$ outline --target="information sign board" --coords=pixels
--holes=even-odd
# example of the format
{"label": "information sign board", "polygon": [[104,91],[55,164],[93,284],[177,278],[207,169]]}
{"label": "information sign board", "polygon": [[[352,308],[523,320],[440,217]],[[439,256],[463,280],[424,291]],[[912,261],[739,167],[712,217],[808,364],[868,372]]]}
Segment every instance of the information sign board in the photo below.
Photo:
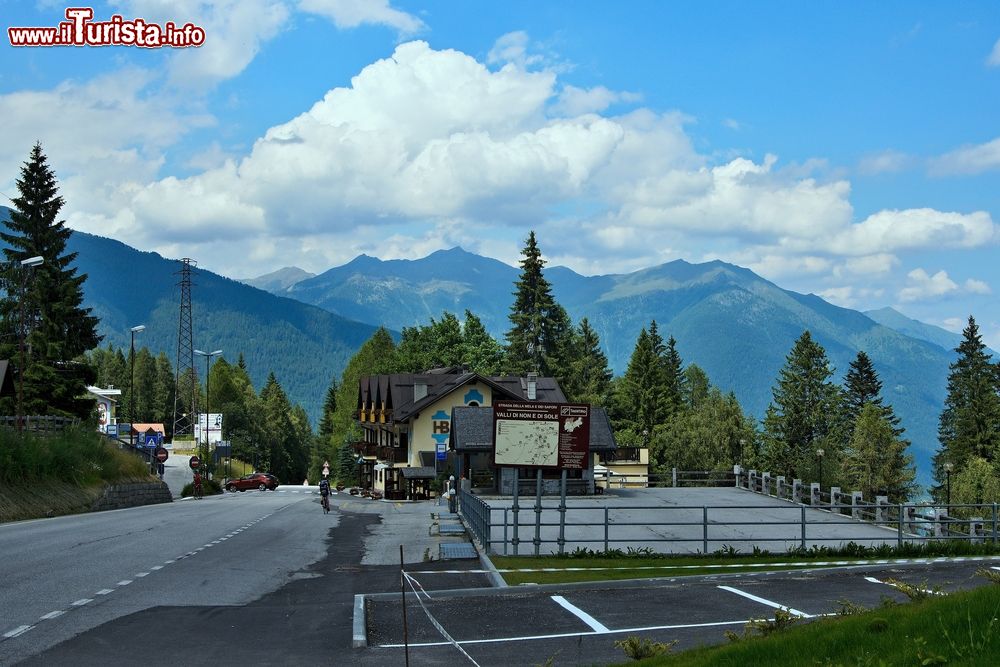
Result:
{"label": "information sign board", "polygon": [[497,401],[493,404],[493,457],[495,466],[528,467],[558,469],[584,469],[588,467],[590,406],[585,404]]}

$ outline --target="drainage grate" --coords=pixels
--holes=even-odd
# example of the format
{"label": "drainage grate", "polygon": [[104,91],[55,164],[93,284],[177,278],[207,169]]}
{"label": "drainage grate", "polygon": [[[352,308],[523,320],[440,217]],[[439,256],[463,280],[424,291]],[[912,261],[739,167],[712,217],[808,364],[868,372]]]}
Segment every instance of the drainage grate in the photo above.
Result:
{"label": "drainage grate", "polygon": [[440,555],[441,559],[473,559],[479,557],[472,543],[468,542],[462,542],[460,543],[444,543],[440,544]]}
{"label": "drainage grate", "polygon": [[465,535],[465,528],[460,524],[451,525],[449,524],[443,524],[439,526],[439,533],[442,535]]}

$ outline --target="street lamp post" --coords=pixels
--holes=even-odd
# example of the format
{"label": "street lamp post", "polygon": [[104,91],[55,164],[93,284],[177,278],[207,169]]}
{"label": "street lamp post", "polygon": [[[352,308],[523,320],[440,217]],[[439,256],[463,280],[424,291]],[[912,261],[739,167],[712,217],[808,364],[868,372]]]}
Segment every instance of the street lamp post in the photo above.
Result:
{"label": "street lamp post", "polygon": [[954,467],[951,462],[947,462],[943,465],[946,475],[946,506],[951,506],[951,490],[950,477]]}
{"label": "street lamp post", "polygon": [[206,407],[205,412],[206,416],[205,433],[205,456],[208,457],[210,452],[209,434],[210,426],[209,420],[210,418],[210,406],[209,375],[211,358],[222,354],[222,349],[208,353],[195,349],[193,353],[205,357],[206,361]]}
{"label": "street lamp post", "polygon": [[822,489],[823,483],[823,460],[825,453],[825,449],[821,448],[816,449],[816,454],[818,458],[819,466],[819,480],[820,490]]}
{"label": "street lamp post", "polygon": [[20,261],[20,309],[19,346],[20,366],[18,376],[17,403],[17,431],[23,430],[24,412],[23,400],[24,394],[23,380],[26,368],[26,356],[25,352],[26,342],[26,321],[27,281],[28,269],[32,269],[44,263],[44,258],[40,256],[35,256]]}
{"label": "street lamp post", "polygon": [[145,325],[138,325],[130,328],[131,337],[130,358],[130,383],[129,392],[130,404],[129,409],[130,439],[130,443],[134,448],[134,442],[135,404],[134,374],[135,356],[135,349],[134,344],[135,334],[140,333],[145,330]]}

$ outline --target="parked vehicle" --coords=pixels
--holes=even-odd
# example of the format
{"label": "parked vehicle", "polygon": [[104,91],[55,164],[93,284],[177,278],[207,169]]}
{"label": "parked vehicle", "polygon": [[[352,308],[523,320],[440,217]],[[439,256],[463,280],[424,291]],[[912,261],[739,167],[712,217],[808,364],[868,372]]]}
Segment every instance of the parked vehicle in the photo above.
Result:
{"label": "parked vehicle", "polygon": [[240,491],[241,492],[251,489],[258,489],[262,491],[269,489],[274,491],[280,482],[277,477],[269,473],[256,472],[227,482],[225,487],[227,491],[232,492]]}

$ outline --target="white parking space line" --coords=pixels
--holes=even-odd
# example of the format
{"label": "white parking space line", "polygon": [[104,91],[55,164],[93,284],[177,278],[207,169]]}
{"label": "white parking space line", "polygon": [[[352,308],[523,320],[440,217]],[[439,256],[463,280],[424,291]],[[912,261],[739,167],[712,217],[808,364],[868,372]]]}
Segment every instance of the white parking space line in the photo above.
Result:
{"label": "white parking space line", "polygon": [[76,601],[72,603],[72,606],[77,607],[85,605],[93,601],[93,599],[91,598],[84,598],[86,599],[81,599]]}
{"label": "white parking space line", "polygon": [[17,637],[23,634],[33,628],[35,626],[27,625],[22,625],[4,634],[3,637],[8,639]]}
{"label": "white parking space line", "polygon": [[552,600],[576,616],[597,633],[608,633],[609,629],[594,618],[568,601],[562,596],[551,596]]}
{"label": "white parking space line", "polygon": [[[752,619],[692,624],[669,625],[629,628],[617,630],[608,630],[606,634],[613,634],[636,633],[663,630],[667,630],[734,625],[744,626]],[[458,644],[465,645],[514,642],[520,641],[543,640],[589,636],[594,636],[594,632],[578,632],[574,633],[562,633],[547,635],[537,635],[456,641]],[[422,647],[451,646],[451,642],[428,642],[424,643],[408,643],[410,648]],[[403,648],[405,644],[380,644],[377,648]]]}
{"label": "white parking space line", "polygon": [[765,599],[729,586],[723,586],[721,585],[716,587],[776,609],[781,609],[801,618],[813,618],[814,616],[787,606]]}
{"label": "white parking space line", "polygon": [[66,613],[65,610],[59,610],[50,612],[40,617],[40,620],[50,620],[58,617]]}
{"label": "white parking space line", "polygon": [[[895,583],[887,581],[883,581],[871,576],[865,576],[864,579],[869,582],[889,586],[900,590],[900,586]],[[914,586],[915,589],[924,593],[939,595],[944,595],[943,591],[937,591]]]}

